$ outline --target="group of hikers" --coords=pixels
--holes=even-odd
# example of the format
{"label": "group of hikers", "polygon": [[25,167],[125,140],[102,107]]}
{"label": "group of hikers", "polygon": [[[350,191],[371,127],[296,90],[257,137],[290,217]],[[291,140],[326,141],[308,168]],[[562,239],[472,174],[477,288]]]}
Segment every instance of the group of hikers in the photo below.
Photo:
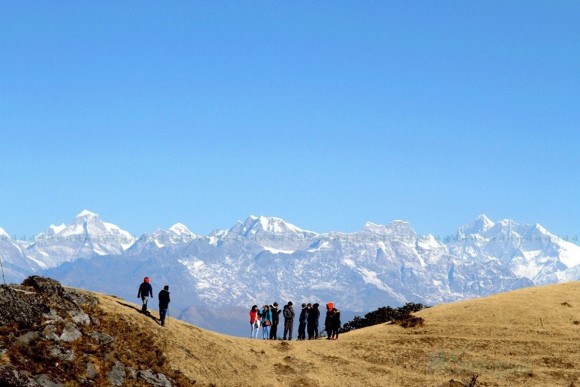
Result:
{"label": "group of hikers", "polygon": [[[289,301],[280,311],[277,301],[270,305],[264,305],[260,310],[257,305],[253,305],[250,311],[251,338],[257,339],[261,327],[262,329],[262,339],[278,340],[278,326],[281,320],[280,315],[284,318],[283,333],[283,340],[292,340],[295,314],[292,301]],[[325,329],[319,333],[319,326],[320,312],[318,303],[302,303],[298,321],[298,340],[306,340],[306,334],[309,340],[318,339],[325,330],[328,340],[338,340],[339,332],[341,325],[340,312],[331,301],[326,306]],[[137,297],[142,300],[141,313],[148,315],[148,300],[153,297],[153,291],[149,277],[145,277],[138,290]],[[161,326],[165,326],[165,322],[170,299],[169,285],[165,285],[158,295],[159,305],[159,319]]]}
{"label": "group of hikers", "polygon": [[[141,298],[142,302],[142,306],[141,313],[149,315],[151,314],[148,311],[147,304],[149,298],[153,298],[153,290],[150,281],[149,277],[145,277],[143,283],[139,287],[137,298]],[[163,289],[158,293],[160,322],[161,326],[165,326],[165,322],[167,311],[170,301],[170,297],[169,286],[165,285]]]}
{"label": "group of hikers", "polygon": [[[264,305],[260,310],[257,305],[253,305],[249,313],[250,317],[251,334],[251,338],[258,338],[260,327],[262,328],[262,339],[278,340],[278,326],[280,322],[280,313],[284,319],[283,332],[282,340],[292,340],[295,314],[292,301],[289,301],[280,311],[277,301],[270,305]],[[332,302],[326,303],[325,329],[319,333],[319,324],[320,312],[318,303],[310,304],[302,303],[300,313],[298,319],[298,336],[297,340],[306,340],[306,332],[308,335],[308,340],[314,340],[319,338],[322,332],[326,331],[328,340],[337,340],[339,335],[339,330],[341,326],[340,315],[340,311],[336,308]]]}

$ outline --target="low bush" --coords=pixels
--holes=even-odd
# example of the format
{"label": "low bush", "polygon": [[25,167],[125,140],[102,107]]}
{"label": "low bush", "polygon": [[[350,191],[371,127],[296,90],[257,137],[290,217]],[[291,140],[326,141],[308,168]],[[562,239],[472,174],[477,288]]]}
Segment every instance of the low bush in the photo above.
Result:
{"label": "low bush", "polygon": [[[388,306],[379,308],[376,310],[365,314],[364,317],[356,316],[350,321],[343,325],[341,329],[342,333],[357,329],[388,322],[409,321],[412,317],[412,313],[413,313],[429,307],[420,303],[408,303],[401,307],[395,308]],[[414,325],[419,325],[416,321]],[[420,324],[422,324],[422,318]]]}

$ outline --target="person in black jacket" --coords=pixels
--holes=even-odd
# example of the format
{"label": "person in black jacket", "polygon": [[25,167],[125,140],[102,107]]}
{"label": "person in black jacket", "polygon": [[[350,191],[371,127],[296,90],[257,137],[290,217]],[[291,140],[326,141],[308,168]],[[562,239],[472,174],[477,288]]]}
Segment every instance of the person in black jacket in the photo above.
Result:
{"label": "person in black jacket", "polygon": [[288,337],[288,340],[292,340],[293,328],[293,322],[295,315],[295,313],[293,309],[293,305],[292,301],[289,301],[287,305],[284,308],[283,313],[285,321],[284,328],[284,333],[283,338],[285,341]]}
{"label": "person in black jacket", "polygon": [[298,338],[298,340],[305,340],[306,336],[306,326],[308,313],[308,309],[307,304],[303,303],[302,302],[302,307],[301,312],[299,317]]}
{"label": "person in black jacket", "polygon": [[317,339],[319,335],[318,329],[319,323],[320,312],[318,303],[315,303],[310,310],[308,314],[307,322],[308,338],[309,340],[313,339]]}
{"label": "person in black jacket", "polygon": [[331,323],[332,327],[332,332],[331,339],[334,340],[338,340],[339,332],[341,325],[340,312],[337,308],[333,308],[332,311]]}
{"label": "person in black jacket", "polygon": [[332,309],[334,308],[334,304],[331,302],[326,304],[326,310],[325,325],[325,329],[327,333],[327,339],[331,341],[333,331],[332,318],[332,313],[333,313]]}
{"label": "person in black jacket", "polygon": [[277,340],[277,329],[279,322],[279,316],[281,312],[282,311],[278,309],[278,304],[279,303],[275,302],[270,306],[270,310],[272,317],[272,324],[270,330],[270,339],[273,340]]}
{"label": "person in black jacket", "polygon": [[158,294],[159,306],[160,322],[161,326],[165,326],[165,320],[169,303],[170,303],[170,297],[169,286],[165,285],[163,289]]}
{"label": "person in black jacket", "polygon": [[148,299],[149,297],[153,298],[153,292],[152,287],[150,283],[149,277],[145,277],[143,283],[140,285],[137,297],[141,299],[143,304],[142,307],[141,312],[145,314],[149,313],[148,312],[147,309],[147,305]]}

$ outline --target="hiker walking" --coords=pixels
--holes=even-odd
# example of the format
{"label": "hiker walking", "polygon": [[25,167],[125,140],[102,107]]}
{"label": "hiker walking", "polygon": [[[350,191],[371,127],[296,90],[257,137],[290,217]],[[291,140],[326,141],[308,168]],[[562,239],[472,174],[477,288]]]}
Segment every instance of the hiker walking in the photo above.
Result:
{"label": "hiker walking", "polygon": [[142,307],[141,312],[145,314],[149,313],[148,312],[147,309],[147,305],[148,299],[149,297],[153,298],[153,292],[152,287],[150,283],[149,277],[145,277],[143,283],[140,285],[137,297],[142,299]]}
{"label": "hiker walking", "polygon": [[263,340],[266,340],[270,338],[270,328],[272,324],[272,315],[269,309],[269,305],[264,305],[260,314],[261,317],[262,331]]}
{"label": "hiker walking", "polygon": [[249,313],[250,317],[251,332],[251,336],[249,337],[257,339],[258,335],[258,331],[260,326],[260,317],[258,307],[257,305],[253,305]]}
{"label": "hiker walking", "polygon": [[318,310],[319,304],[315,303],[311,308],[308,313],[307,322],[308,338],[309,340],[318,338],[318,328],[320,313],[319,308]]}
{"label": "hiker walking", "polygon": [[305,340],[306,332],[306,324],[308,313],[307,303],[302,303],[300,316],[299,317],[298,338],[298,340]]}
{"label": "hiker walking", "polygon": [[164,326],[169,303],[170,303],[170,297],[169,286],[165,285],[163,289],[158,293],[159,306],[160,322],[161,326]]}
{"label": "hiker walking", "polygon": [[270,328],[270,339],[275,340],[277,340],[277,330],[279,322],[279,316],[282,311],[278,309],[278,303],[274,302],[270,308],[270,310],[272,317],[272,324]]}
{"label": "hiker walking", "polygon": [[293,309],[293,305],[292,301],[289,301],[287,305],[284,308],[283,313],[285,321],[284,326],[284,331],[283,338],[284,340],[289,339],[287,340],[292,340],[293,328],[293,321],[295,314]]}

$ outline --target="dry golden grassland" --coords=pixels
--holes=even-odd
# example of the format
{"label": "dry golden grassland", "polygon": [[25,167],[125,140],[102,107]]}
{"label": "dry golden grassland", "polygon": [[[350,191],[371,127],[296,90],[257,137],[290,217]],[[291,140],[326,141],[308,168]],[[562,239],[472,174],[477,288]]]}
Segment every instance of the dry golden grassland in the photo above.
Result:
{"label": "dry golden grassland", "polygon": [[130,325],[130,332],[149,332],[156,338],[148,341],[165,357],[164,366],[176,369],[198,385],[243,386],[449,386],[452,379],[459,385],[467,385],[477,373],[476,386],[580,386],[580,282],[563,284],[529,288],[484,298],[436,306],[418,313],[425,321],[422,326],[405,329],[399,326],[382,324],[341,335],[338,341],[325,340],[293,342],[255,340],[231,337],[198,328],[171,318],[164,328],[115,297],[99,295],[101,306],[106,314]]}

